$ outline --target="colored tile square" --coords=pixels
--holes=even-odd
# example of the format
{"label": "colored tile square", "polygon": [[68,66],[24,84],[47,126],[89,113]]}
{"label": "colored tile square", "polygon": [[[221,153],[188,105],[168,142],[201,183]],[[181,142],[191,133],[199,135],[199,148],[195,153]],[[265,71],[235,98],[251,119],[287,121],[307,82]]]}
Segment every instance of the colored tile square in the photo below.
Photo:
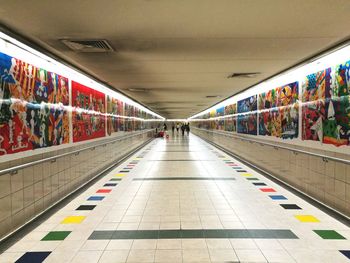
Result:
{"label": "colored tile square", "polygon": [[258,181],[260,179],[252,177],[250,178],[246,178],[247,180],[254,181]]}
{"label": "colored tile square", "polygon": [[83,220],[87,217],[85,216],[68,216],[70,217],[66,217],[62,222],[61,220],[61,224],[79,224],[83,222]]}
{"label": "colored tile square", "polygon": [[121,174],[119,173],[114,176],[121,177],[125,176],[125,174]]}
{"label": "colored tile square", "polygon": [[257,182],[259,183],[253,183],[253,185],[258,186],[267,186],[265,185],[267,184],[263,183]]}
{"label": "colored tile square", "polygon": [[263,192],[275,192],[277,191],[272,188],[261,188],[258,190],[261,190]]}
{"label": "colored tile square", "polygon": [[347,239],[341,235],[337,232],[333,230],[312,230],[323,239],[330,239],[334,240]]}
{"label": "colored tile square", "polygon": [[106,197],[102,196],[92,196],[87,199],[89,201],[100,201],[104,199]]}
{"label": "colored tile square", "polygon": [[253,175],[248,173],[244,173],[240,175],[247,177],[249,177]]}
{"label": "colored tile square", "polygon": [[113,190],[110,189],[100,189],[95,193],[109,193]]}
{"label": "colored tile square", "polygon": [[159,238],[162,239],[174,239],[181,238],[181,230],[161,230],[163,231],[159,231]]}
{"label": "colored tile square", "polygon": [[25,254],[16,261],[16,263],[40,263],[44,261],[51,253],[52,252],[26,252]]}
{"label": "colored tile square", "polygon": [[54,241],[63,240],[72,232],[70,231],[51,231],[53,232],[49,232],[45,237],[40,240],[42,241]]}
{"label": "colored tile square", "polygon": [[121,170],[120,173],[129,173],[129,171],[125,170]]}
{"label": "colored tile square", "polygon": [[81,205],[75,210],[93,210],[96,206],[97,205]]}
{"label": "colored tile square", "polygon": [[110,187],[117,186],[117,183],[107,183],[103,185],[105,186],[103,187]]}
{"label": "colored tile square", "polygon": [[350,250],[340,250],[339,252],[341,253],[346,257],[350,259]]}
{"label": "colored tile square", "polygon": [[121,178],[111,178],[110,181],[121,181]]}
{"label": "colored tile square", "polygon": [[287,200],[287,198],[285,196],[281,195],[270,195],[269,197],[273,200]]}
{"label": "colored tile square", "polygon": [[302,208],[295,204],[281,204],[279,205],[285,209],[290,210],[299,210]]}
{"label": "colored tile square", "polygon": [[242,173],[246,173],[248,171],[244,170],[236,170],[237,172]]}
{"label": "colored tile square", "polygon": [[301,222],[306,222],[304,223],[313,222],[320,222],[317,218],[311,215],[295,215],[295,218],[299,220]]}

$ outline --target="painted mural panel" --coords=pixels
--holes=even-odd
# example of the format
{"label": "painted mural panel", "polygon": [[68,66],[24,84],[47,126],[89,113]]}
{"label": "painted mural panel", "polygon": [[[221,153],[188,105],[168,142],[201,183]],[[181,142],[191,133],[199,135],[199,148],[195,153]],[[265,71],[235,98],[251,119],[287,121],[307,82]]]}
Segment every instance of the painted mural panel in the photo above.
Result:
{"label": "painted mural panel", "polygon": [[259,110],[269,109],[271,108],[278,107],[280,103],[280,96],[281,88],[276,88],[260,94],[259,95],[258,99],[259,103]]}
{"label": "painted mural panel", "polygon": [[279,108],[279,112],[281,124],[281,138],[284,139],[291,139],[298,138],[299,132],[299,106],[297,102],[293,105],[281,107]]}
{"label": "painted mural panel", "polygon": [[[225,131],[229,131],[236,132],[237,130],[237,117],[235,116],[229,116],[231,117],[226,117],[224,121]],[[231,115],[236,114],[237,110],[236,104],[232,104],[225,107],[225,116],[227,115]]]}
{"label": "painted mural panel", "polygon": [[122,131],[124,130],[124,119],[121,117],[123,113],[124,115],[123,108],[123,102],[119,100],[108,95],[107,96],[107,124],[107,134],[110,135],[115,132]]}
{"label": "painted mural panel", "polygon": [[330,144],[337,146],[345,145],[349,145],[350,129],[350,96],[343,96],[335,99],[330,99],[326,101],[325,108],[325,117],[323,121],[323,143]]}
{"label": "painted mural panel", "polygon": [[246,114],[242,114],[238,115],[237,124],[237,132],[240,133],[253,135],[257,135],[257,113],[248,113]]}
{"label": "painted mural panel", "polygon": [[237,105],[237,109],[238,113],[243,113],[250,112],[252,113],[242,114],[238,115],[237,120],[237,132],[240,133],[253,135],[257,135],[257,112],[256,114],[257,108],[257,96],[255,95],[239,101],[238,101]]}
{"label": "painted mural panel", "polygon": [[266,111],[259,113],[259,135],[273,136],[276,137],[281,138],[282,131],[281,124],[281,117],[278,108],[275,108],[268,111]]}
{"label": "painted mural panel", "polygon": [[279,92],[278,101],[278,106],[286,106],[291,105],[298,102],[299,100],[299,86],[298,82],[293,82],[278,88]]}
{"label": "painted mural panel", "polygon": [[241,113],[255,111],[257,110],[257,95],[254,95],[252,96],[242,100],[238,101],[238,107],[237,109],[238,113]]}
{"label": "painted mural panel", "polygon": [[104,93],[100,92],[76,82],[72,81],[72,104],[73,110],[72,114],[73,136],[73,142],[83,141],[106,136],[105,127],[105,97]]}
{"label": "painted mural panel", "polygon": [[302,101],[305,102],[309,102],[319,100],[324,100],[327,96],[327,98],[331,97],[332,89],[332,79],[331,72],[332,74],[331,68],[327,68],[327,69],[319,71],[315,73],[306,76],[306,77],[303,83]]}
{"label": "painted mural panel", "polygon": [[336,66],[335,69],[335,86],[334,90],[332,94],[331,93],[332,97],[336,97],[349,96],[350,94],[350,61],[348,61],[344,63]]}
{"label": "painted mural panel", "polygon": [[323,141],[323,123],[325,116],[325,104],[324,100],[317,100],[319,101],[310,102],[302,104],[302,139],[304,140]]}
{"label": "painted mural panel", "polygon": [[2,53],[0,53],[0,155],[17,153],[23,151],[46,147],[63,144],[69,142],[69,122],[67,108],[65,107],[69,102],[68,79],[59,75],[34,66],[28,63]]}
{"label": "painted mural panel", "polygon": [[298,82],[294,82],[271,90],[270,91],[259,94],[259,109],[261,110],[259,113],[259,135],[270,136],[285,139],[292,139],[298,137],[298,96],[299,98]]}

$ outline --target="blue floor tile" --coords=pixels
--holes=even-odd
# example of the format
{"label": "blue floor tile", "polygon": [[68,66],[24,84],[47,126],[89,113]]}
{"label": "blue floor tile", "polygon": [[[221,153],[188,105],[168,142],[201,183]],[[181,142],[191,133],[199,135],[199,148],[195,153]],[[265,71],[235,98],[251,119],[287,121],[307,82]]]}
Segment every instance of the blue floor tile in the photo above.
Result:
{"label": "blue floor tile", "polygon": [[273,200],[287,200],[287,198],[282,195],[269,195],[269,197]]}
{"label": "blue floor tile", "polygon": [[104,199],[104,196],[92,196],[87,199],[89,201],[100,201]]}

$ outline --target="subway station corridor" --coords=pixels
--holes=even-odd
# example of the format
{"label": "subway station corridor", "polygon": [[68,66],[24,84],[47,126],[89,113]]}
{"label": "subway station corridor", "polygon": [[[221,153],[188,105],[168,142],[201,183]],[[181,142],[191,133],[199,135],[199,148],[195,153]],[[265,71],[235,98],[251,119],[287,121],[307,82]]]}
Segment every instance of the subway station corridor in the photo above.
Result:
{"label": "subway station corridor", "polygon": [[154,140],[120,165],[106,174],[93,185],[0,255],[0,262],[82,262],[86,263],[129,262],[314,262],[349,262],[350,236],[350,228],[235,159],[192,134],[183,136],[170,133],[170,139],[160,138]]}

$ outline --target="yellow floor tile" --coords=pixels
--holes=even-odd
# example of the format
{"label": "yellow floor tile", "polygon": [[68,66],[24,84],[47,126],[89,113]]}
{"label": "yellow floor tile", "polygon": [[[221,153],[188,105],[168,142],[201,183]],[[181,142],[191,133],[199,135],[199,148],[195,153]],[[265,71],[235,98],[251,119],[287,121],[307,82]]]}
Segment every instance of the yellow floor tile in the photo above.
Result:
{"label": "yellow floor tile", "polygon": [[114,176],[121,177],[125,176],[125,174],[117,174]]}
{"label": "yellow floor tile", "polygon": [[253,175],[248,173],[244,173],[240,175],[245,176],[247,176],[245,177],[251,176]]}
{"label": "yellow floor tile", "polygon": [[317,218],[311,215],[295,215],[295,218],[299,220],[301,222],[320,222]]}
{"label": "yellow floor tile", "polygon": [[66,217],[61,223],[62,224],[79,224],[87,217],[85,216],[68,216],[70,217]]}

